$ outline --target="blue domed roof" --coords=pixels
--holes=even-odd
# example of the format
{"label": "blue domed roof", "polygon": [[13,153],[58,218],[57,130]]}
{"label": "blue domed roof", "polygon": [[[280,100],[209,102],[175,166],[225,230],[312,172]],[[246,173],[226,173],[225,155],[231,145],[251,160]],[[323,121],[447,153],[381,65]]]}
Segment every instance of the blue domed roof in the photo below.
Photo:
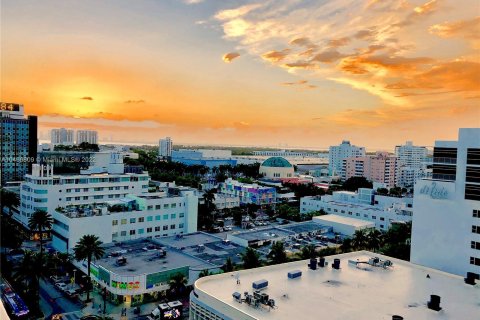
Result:
{"label": "blue domed roof", "polygon": [[287,160],[281,157],[271,157],[264,161],[261,166],[268,167],[293,167]]}

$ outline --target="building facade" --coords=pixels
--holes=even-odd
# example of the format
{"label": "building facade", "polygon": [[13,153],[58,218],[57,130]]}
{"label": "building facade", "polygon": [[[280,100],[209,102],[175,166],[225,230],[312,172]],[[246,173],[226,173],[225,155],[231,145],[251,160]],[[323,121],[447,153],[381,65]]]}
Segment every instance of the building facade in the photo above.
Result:
{"label": "building facade", "polygon": [[98,132],[94,130],[77,130],[76,135],[76,144],[80,144],[85,142],[91,144],[98,144]]}
{"label": "building facade", "polygon": [[395,155],[397,158],[397,185],[401,187],[405,187],[409,188],[413,186],[416,180],[426,177],[427,173],[427,165],[426,163],[428,152],[427,148],[422,146],[414,146],[412,141],[407,141],[405,145],[400,145],[395,147]]}
{"label": "building facade", "polygon": [[235,197],[239,197],[241,205],[250,204],[264,205],[268,205],[276,203],[276,189],[273,187],[269,187],[261,186],[257,184],[250,184],[242,183],[233,179],[229,178],[224,182],[219,184],[219,193]]}
{"label": "building facade", "polygon": [[181,149],[179,150],[172,150],[172,156],[171,161],[175,162],[179,162],[188,165],[201,165],[206,166],[210,168],[217,167],[221,165],[229,165],[234,166],[237,164],[237,160],[232,158],[232,154],[231,150],[222,150],[200,149]]}
{"label": "building facade", "polygon": [[23,180],[24,175],[28,173],[31,169],[31,165],[36,162],[37,154],[37,116],[24,117],[24,106],[17,104],[0,102],[0,186],[4,186],[9,182],[19,181]]}
{"label": "building facade", "polygon": [[393,188],[396,184],[396,177],[397,159],[396,157],[385,152],[377,152],[375,156],[355,157],[347,158],[343,160],[343,177],[345,180],[353,177],[364,177],[368,180],[384,184],[388,188]]}
{"label": "building facade", "polygon": [[421,179],[414,185],[414,210],[412,234],[411,261],[418,264],[465,276],[468,271],[480,276],[480,129],[476,128],[460,129],[458,141],[436,141],[433,156],[433,174],[431,179]]}
{"label": "building facade", "polygon": [[357,192],[341,191],[335,192],[331,195],[303,197],[300,200],[300,213],[302,214],[322,210],[329,214],[331,214],[373,222],[378,230],[386,231],[396,222],[407,222],[412,221],[413,211],[413,198],[401,197],[403,198],[389,196],[377,195],[373,189],[361,188]]}
{"label": "building facade", "polygon": [[323,158],[327,158],[329,154],[323,153],[306,152],[287,150],[266,150],[262,151],[253,151],[253,155],[256,156],[280,157],[293,158],[316,158],[314,157]]}
{"label": "building facade", "polygon": [[337,175],[342,176],[343,168],[343,160],[347,158],[361,157],[365,156],[365,148],[356,146],[351,144],[350,141],[345,140],[338,146],[330,146],[329,151],[329,170],[331,175]]}
{"label": "building facade", "polygon": [[170,137],[166,137],[165,139],[160,139],[159,142],[159,156],[162,157],[170,157],[172,156],[172,152],[173,142]]}
{"label": "building facade", "polygon": [[56,145],[63,145],[70,146],[74,145],[74,130],[70,129],[61,128],[59,129],[53,129],[50,131],[51,139],[51,144],[55,146]]}

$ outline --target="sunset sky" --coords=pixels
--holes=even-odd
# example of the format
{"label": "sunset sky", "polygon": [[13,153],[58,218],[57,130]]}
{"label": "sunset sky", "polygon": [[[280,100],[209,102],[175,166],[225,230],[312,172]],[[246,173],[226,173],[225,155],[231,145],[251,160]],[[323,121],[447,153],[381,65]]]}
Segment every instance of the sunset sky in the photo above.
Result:
{"label": "sunset sky", "polygon": [[323,148],[346,139],[370,149],[391,149],[407,140],[413,140],[415,144],[431,146],[435,140],[456,139],[459,127],[480,127],[480,8],[478,0],[413,0],[409,1],[373,0],[270,0],[258,1],[182,0],[111,0],[53,1],[1,0],[1,101],[24,104],[26,113],[39,115],[40,139],[49,139],[48,130],[59,127],[98,129],[101,141],[156,143],[160,137],[171,136],[176,143],[306,147]]}

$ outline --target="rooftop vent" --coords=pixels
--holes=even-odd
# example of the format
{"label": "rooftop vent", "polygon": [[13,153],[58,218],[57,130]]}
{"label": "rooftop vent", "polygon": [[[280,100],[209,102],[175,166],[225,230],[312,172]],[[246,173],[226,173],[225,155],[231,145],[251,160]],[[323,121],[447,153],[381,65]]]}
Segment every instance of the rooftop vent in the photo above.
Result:
{"label": "rooftop vent", "polygon": [[314,270],[318,269],[317,268],[317,260],[316,258],[312,258],[311,257],[310,262],[308,265],[309,269]]}
{"label": "rooftop vent", "polygon": [[324,257],[320,257],[319,259],[318,266],[323,268],[324,267],[326,266],[326,262]]}
{"label": "rooftop vent", "polygon": [[332,263],[332,268],[336,269],[336,270],[340,269],[340,260],[341,259],[335,258],[333,264]]}
{"label": "rooftop vent", "polygon": [[475,285],[476,282],[474,281],[477,279],[479,279],[479,275],[475,273],[471,272],[467,272],[467,276],[464,280],[466,284],[473,285]]}
{"label": "rooftop vent", "polygon": [[393,315],[392,318],[392,320],[402,320],[405,319],[401,316],[397,315]]}
{"label": "rooftop vent", "polygon": [[298,270],[293,270],[295,271],[289,271],[287,275],[289,279],[293,279],[298,278],[302,276],[302,271]]}
{"label": "rooftop vent", "polygon": [[259,280],[252,283],[252,288],[256,290],[259,290],[267,287],[268,285],[268,281],[264,279],[260,280]]}
{"label": "rooftop vent", "polygon": [[428,308],[436,311],[440,311],[442,309],[440,306],[440,300],[441,300],[440,296],[436,295],[431,295],[430,301],[427,304],[427,306]]}

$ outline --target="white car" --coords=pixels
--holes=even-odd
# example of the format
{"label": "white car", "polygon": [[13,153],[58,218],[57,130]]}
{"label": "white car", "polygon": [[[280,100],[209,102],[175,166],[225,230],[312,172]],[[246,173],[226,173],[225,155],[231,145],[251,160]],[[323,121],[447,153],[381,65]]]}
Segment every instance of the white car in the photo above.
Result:
{"label": "white car", "polygon": [[65,283],[61,282],[57,282],[56,284],[55,282],[55,286],[60,290],[63,291],[67,289],[68,285]]}

